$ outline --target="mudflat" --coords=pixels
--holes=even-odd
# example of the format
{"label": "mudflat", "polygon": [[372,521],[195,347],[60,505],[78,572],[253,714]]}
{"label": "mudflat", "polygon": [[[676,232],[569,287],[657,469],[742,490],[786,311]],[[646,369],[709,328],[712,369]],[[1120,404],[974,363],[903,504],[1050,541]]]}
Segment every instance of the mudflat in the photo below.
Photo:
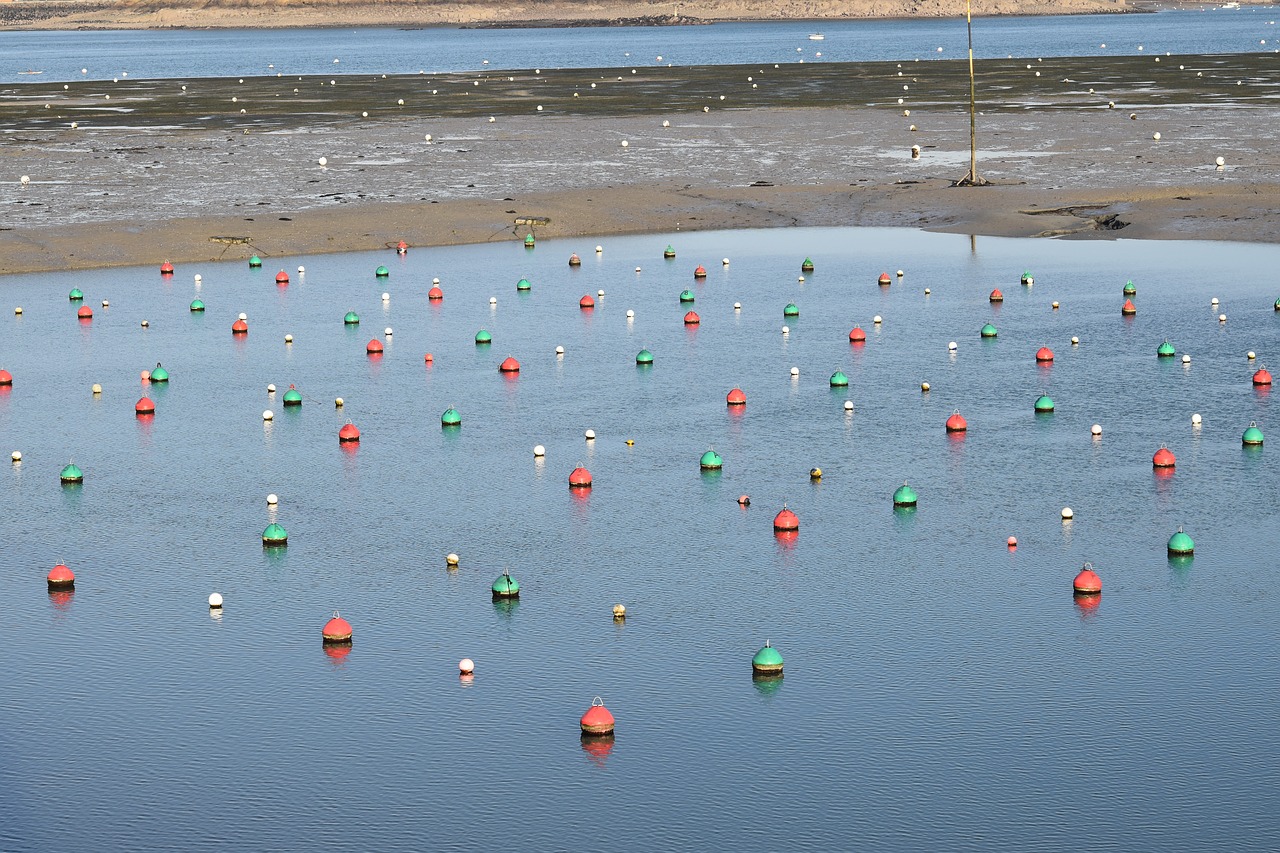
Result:
{"label": "mudflat", "polygon": [[373,249],[402,240],[416,246],[520,239],[529,229],[516,220],[548,219],[533,229],[541,237],[754,227],[892,225],[983,235],[1159,238],[1270,241],[1280,232],[1280,180],[1269,140],[1280,61],[1272,54],[1198,56],[984,60],[977,62],[977,168],[987,187],[952,186],[970,170],[969,69],[964,61],[619,69],[579,69],[374,77],[282,77],[28,84],[0,87],[0,117],[7,143],[0,150],[0,273],[44,270]]}

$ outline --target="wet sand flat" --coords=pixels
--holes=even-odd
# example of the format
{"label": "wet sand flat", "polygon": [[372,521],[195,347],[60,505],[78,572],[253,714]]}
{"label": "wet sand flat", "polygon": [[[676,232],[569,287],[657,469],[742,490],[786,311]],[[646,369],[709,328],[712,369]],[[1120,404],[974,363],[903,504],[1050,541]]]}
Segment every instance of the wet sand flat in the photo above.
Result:
{"label": "wet sand flat", "polygon": [[1061,235],[1271,241],[1280,223],[1280,180],[1266,129],[1275,123],[1280,59],[1271,54],[1236,55],[979,61],[978,167],[990,187],[952,187],[970,166],[967,63],[954,61],[582,70],[387,77],[288,77],[30,84],[0,88],[0,116],[7,144],[0,149],[0,273],[204,259],[375,249],[402,239],[416,246],[516,239],[518,218],[547,217],[539,237],[794,225],[900,225],[955,232],[1012,236]]}

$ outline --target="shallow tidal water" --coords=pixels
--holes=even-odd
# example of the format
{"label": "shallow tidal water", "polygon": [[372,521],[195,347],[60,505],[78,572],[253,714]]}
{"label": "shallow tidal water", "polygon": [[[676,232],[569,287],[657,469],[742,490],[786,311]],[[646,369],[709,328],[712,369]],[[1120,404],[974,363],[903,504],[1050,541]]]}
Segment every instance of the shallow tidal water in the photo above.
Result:
{"label": "shallow tidal water", "polygon": [[[1276,848],[1277,601],[1275,448],[1241,448],[1250,421],[1273,433],[1272,399],[1249,382],[1259,365],[1280,363],[1274,245],[977,239],[893,229],[789,229],[564,240],[335,255],[184,265],[166,280],[153,267],[17,276],[0,280],[0,364],[16,381],[0,398],[0,451],[24,454],[0,471],[6,664],[0,700],[0,850],[525,850],[1135,850]],[[582,743],[577,719],[598,694],[619,720],[612,743]],[[349,654],[326,655],[319,630],[335,608],[355,626]],[[768,638],[787,660],[782,680],[753,681],[749,659]],[[1086,560],[1103,576],[1100,605],[1075,604],[1070,581]],[[78,574],[74,595],[49,595],[43,575],[61,560]],[[494,604],[488,586],[505,567],[523,586],[518,604]],[[785,502],[801,519],[795,541],[775,539],[770,522]],[[1164,544],[1180,525],[1197,541],[1194,559],[1169,560]],[[890,495],[906,480],[921,496],[916,511],[894,511]],[[259,536],[272,520],[289,530],[288,548],[263,550]],[[1153,473],[1150,457],[1164,443],[1178,456],[1172,476]],[[595,476],[590,492],[571,494],[566,477],[580,463]],[[712,446],[725,458],[720,474],[700,474],[698,457]],[[81,324],[65,295],[76,286],[96,316]],[[349,418],[364,434],[357,448],[340,447],[336,433]],[[958,408],[970,423],[965,437],[947,436],[943,422]],[[82,488],[57,483],[68,459],[85,471]],[[1122,286],[1132,278],[1138,315],[1121,318]],[[167,387],[138,384],[158,361],[171,373]],[[138,420],[132,406],[144,393],[157,403],[154,420]],[[463,427],[442,431],[440,413],[458,407]],[[299,410],[280,405],[291,382],[305,397]],[[474,682],[458,680],[460,657],[477,661]],[[748,397],[741,413],[724,405],[735,385]],[[517,378],[496,371],[509,354],[523,365]],[[230,335],[238,312],[249,316],[247,339]],[[227,599],[216,619],[204,603],[215,590]],[[1032,412],[1042,392],[1056,401],[1054,414]],[[364,353],[371,337],[386,344],[381,360]],[[594,311],[580,311],[578,298],[601,291]],[[1057,355],[1051,367],[1033,361],[1045,344]],[[868,332],[861,348],[847,340],[855,323]],[[848,389],[829,388],[834,370],[848,374]],[[1179,357],[1156,359],[1166,337]],[[434,276],[445,299],[426,300]]]}

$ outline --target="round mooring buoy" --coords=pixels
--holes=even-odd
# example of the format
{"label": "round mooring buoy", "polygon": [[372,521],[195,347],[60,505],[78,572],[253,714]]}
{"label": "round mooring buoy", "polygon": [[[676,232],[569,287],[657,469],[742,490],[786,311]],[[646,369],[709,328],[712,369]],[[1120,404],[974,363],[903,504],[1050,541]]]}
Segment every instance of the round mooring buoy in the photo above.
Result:
{"label": "round mooring buoy", "polygon": [[1075,577],[1073,581],[1073,592],[1078,595],[1096,595],[1101,593],[1102,589],[1101,579],[1093,569],[1091,564],[1086,562],[1081,570]]}
{"label": "round mooring buoy", "polygon": [[340,443],[352,443],[360,441],[361,434],[358,428],[352,423],[348,422],[339,429],[338,436]]}
{"label": "round mooring buoy", "polygon": [[683,321],[685,325],[700,325],[700,316],[694,311],[689,311],[684,316]]}
{"label": "round mooring buoy", "polygon": [[813,272],[815,268],[812,260],[807,256],[802,262],[801,267],[801,271],[806,273]]}
{"label": "round mooring buoy", "polygon": [[1054,354],[1052,350],[1046,346],[1043,346],[1036,352],[1035,359],[1037,363],[1051,363],[1054,359]]}
{"label": "round mooring buoy", "polygon": [[1255,386],[1270,386],[1272,383],[1272,376],[1266,368],[1262,367],[1252,375],[1252,384]]}
{"label": "round mooring buoy", "polygon": [[784,317],[788,318],[793,317],[798,317],[800,313],[798,307],[795,303],[788,303],[784,308],[783,313]]}
{"label": "round mooring buoy", "polygon": [[1158,358],[1168,358],[1176,356],[1176,350],[1173,344],[1166,339],[1158,346],[1157,353]]}
{"label": "round mooring buoy", "polygon": [[47,584],[50,589],[67,589],[74,586],[75,576],[67,565],[59,563],[52,568],[47,575]]}
{"label": "round mooring buoy", "polygon": [[693,274],[695,279],[703,279],[707,277],[707,271],[703,266],[699,265],[695,269]]}
{"label": "round mooring buoy", "polygon": [[831,375],[829,382],[831,387],[847,387],[849,383],[848,376],[841,371],[836,371]]}
{"label": "round mooring buoy", "polygon": [[1264,442],[1264,437],[1262,431],[1257,427],[1256,423],[1251,421],[1242,436],[1242,444],[1249,446],[1261,446]]}
{"label": "round mooring buoy", "polygon": [[279,285],[287,285],[289,282],[289,276],[287,272],[282,269],[275,275],[275,282]]}
{"label": "round mooring buoy", "polygon": [[1195,544],[1191,537],[1186,534],[1180,526],[1177,531],[1172,535],[1168,541],[1167,548],[1169,554],[1174,555],[1190,555],[1194,553]]}
{"label": "round mooring buoy", "polygon": [[233,335],[246,335],[248,331],[248,325],[246,320],[242,319],[237,319],[232,326],[232,331]]}
{"label": "round mooring buoy", "polygon": [[135,405],[135,414],[140,417],[154,415],[155,411],[155,403],[150,398],[143,396]]}
{"label": "round mooring buoy", "polygon": [[429,301],[433,301],[434,302],[443,300],[444,296],[442,289],[438,286],[434,286],[429,289],[427,296]]}
{"label": "round mooring buoy", "polygon": [[728,406],[742,406],[746,404],[746,398],[744,392],[739,388],[735,387],[726,395],[726,402]]}
{"label": "round mooring buoy", "polygon": [[774,517],[773,526],[775,532],[794,532],[799,530],[799,520],[796,514],[784,505],[783,509]]}
{"label": "round mooring buoy", "polygon": [[174,265],[167,260],[161,264],[160,271],[161,275],[170,276],[174,274]]}
{"label": "round mooring buoy", "polygon": [[767,639],[765,645],[752,657],[752,668],[754,673],[760,675],[781,675],[784,667],[784,660],[780,653],[772,645]]}
{"label": "round mooring buoy", "polygon": [[603,700],[597,696],[592,701],[591,705],[580,719],[580,727],[584,735],[599,737],[613,735],[615,727],[615,718],[604,705]]}
{"label": "round mooring buoy", "polygon": [[262,265],[262,261],[260,257],[256,255],[252,255],[248,261],[248,266],[252,269],[260,268]]}
{"label": "round mooring buoy", "polygon": [[384,351],[384,346],[382,342],[375,338],[370,340],[366,346],[366,352],[370,355],[381,355]]}
{"label": "round mooring buoy", "polygon": [[202,300],[196,299],[190,303],[190,312],[197,313],[205,311],[205,305]]}
{"label": "round mooring buoy", "polygon": [[359,315],[354,311],[348,311],[343,319],[344,325],[352,326],[359,325],[360,321]]}
{"label": "round mooring buoy", "polygon": [[1155,453],[1152,460],[1153,467],[1158,469],[1169,468],[1174,468],[1176,463],[1175,455],[1166,447],[1162,445]]}
{"label": "round mooring buoy", "polygon": [[636,365],[647,366],[652,365],[654,360],[653,354],[647,348],[641,350],[636,357]]}
{"label": "round mooring buoy", "polygon": [[577,466],[570,474],[568,480],[570,488],[575,489],[587,489],[591,488],[593,484],[593,480],[589,470],[581,466]]}
{"label": "round mooring buoy", "polygon": [[61,469],[60,476],[60,482],[64,484],[74,484],[83,482],[83,474],[80,468],[73,463],[69,463]]}
{"label": "round mooring buoy", "polygon": [[712,449],[708,449],[700,458],[700,469],[704,471],[713,470],[720,470],[722,467],[722,457]]}
{"label": "round mooring buoy", "polygon": [[992,324],[987,322],[980,330],[980,337],[985,338],[996,338],[998,335],[998,329]]}
{"label": "round mooring buoy", "polygon": [[332,617],[325,624],[322,629],[322,639],[324,644],[348,644],[352,643],[353,632],[352,627],[348,621],[340,616],[338,611],[334,609]]}
{"label": "round mooring buoy", "polygon": [[491,333],[484,329],[480,329],[476,334],[474,340],[476,345],[479,346],[490,345],[492,342],[492,337]]}
{"label": "round mooring buoy", "polygon": [[849,332],[849,339],[851,343],[858,344],[863,344],[866,340],[866,332],[857,326],[856,326]]}
{"label": "round mooring buoy", "polygon": [[894,507],[913,507],[917,505],[918,498],[915,490],[905,483],[896,489],[892,497]]}
{"label": "round mooring buoy", "polygon": [[581,310],[589,310],[595,308],[595,299],[590,295],[588,294],[581,297],[579,301],[579,306]]}
{"label": "round mooring buoy", "polygon": [[519,597],[520,585],[506,570],[491,585],[492,598],[496,599],[510,599]]}
{"label": "round mooring buoy", "polygon": [[1123,316],[1131,316],[1136,314],[1137,310],[1132,301],[1128,299],[1126,299],[1122,307],[1121,312]]}
{"label": "round mooring buoy", "polygon": [[460,412],[456,408],[450,407],[443,412],[441,418],[441,423],[442,427],[459,427],[462,423]]}
{"label": "round mooring buoy", "polygon": [[285,407],[290,407],[301,406],[303,401],[302,395],[296,390],[295,386],[291,384],[283,396],[282,402]]}
{"label": "round mooring buoy", "polygon": [[514,357],[508,356],[499,366],[500,373],[514,374],[520,372],[520,364]]}
{"label": "round mooring buoy", "polygon": [[384,265],[379,265],[375,271],[375,278],[389,278],[389,269]]}
{"label": "round mooring buoy", "polygon": [[989,296],[989,301],[992,303],[998,303],[1003,302],[1004,298],[1003,294],[998,288],[992,290]]}
{"label": "round mooring buoy", "polygon": [[946,431],[950,433],[953,432],[963,432],[967,431],[967,422],[957,409],[946,421]]}
{"label": "round mooring buoy", "polygon": [[1039,414],[1048,413],[1052,413],[1055,408],[1054,401],[1047,395],[1041,395],[1036,400],[1034,406],[1035,412]]}
{"label": "round mooring buoy", "polygon": [[261,539],[264,547],[282,547],[287,545],[287,541],[288,535],[286,529],[277,523],[273,522],[264,529]]}
{"label": "round mooring buoy", "polygon": [[77,311],[77,317],[82,320],[92,320],[93,316],[93,310],[88,306],[83,304]]}

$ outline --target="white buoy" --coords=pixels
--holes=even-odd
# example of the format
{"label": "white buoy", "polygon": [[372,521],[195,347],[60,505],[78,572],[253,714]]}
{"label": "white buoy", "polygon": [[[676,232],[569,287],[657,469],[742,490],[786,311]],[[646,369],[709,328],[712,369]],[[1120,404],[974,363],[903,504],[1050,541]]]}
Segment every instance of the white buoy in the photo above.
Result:
{"label": "white buoy", "polygon": [[1051,304],[1051,308],[1055,310],[1059,309],[1059,302],[1054,300]]}
{"label": "white buoy", "polygon": [[533,449],[533,455],[538,458],[545,457],[545,447],[542,445],[536,445]]}
{"label": "white buoy", "polygon": [[390,301],[390,294],[386,292],[381,294],[381,301],[385,303]]}
{"label": "white buoy", "polygon": [[149,328],[149,321],[145,319],[144,318],[141,322],[141,327],[145,328]]}
{"label": "white buoy", "polygon": [[12,462],[17,463],[21,462],[22,458],[21,452],[16,450],[11,453],[11,458]]}
{"label": "white buoy", "polygon": [[670,124],[669,120],[664,120],[661,125],[665,128],[669,128]]}
{"label": "white buoy", "polygon": [[931,295],[931,288],[925,288],[924,293],[924,295],[928,296]]}
{"label": "white buoy", "polygon": [[437,276],[436,278],[433,278],[432,283],[434,285],[438,285],[440,284],[440,280]]}
{"label": "white buoy", "polygon": [[20,185],[27,186],[30,182],[30,177],[24,174],[20,178]]}
{"label": "white buoy", "polygon": [[730,265],[730,258],[726,257],[722,259],[722,266],[726,266],[726,267]]}
{"label": "white buoy", "polygon": [[898,269],[896,272],[896,277],[899,278],[903,278],[905,274],[905,273],[902,269]]}
{"label": "white buoy", "polygon": [[92,384],[91,392],[95,395],[100,395],[102,392],[102,387],[99,383]]}
{"label": "white buoy", "polygon": [[1067,521],[1071,520],[1074,516],[1073,510],[1069,507],[1063,507],[1061,511],[1061,516],[1062,520]]}
{"label": "white buoy", "polygon": [[247,314],[242,312],[238,315],[238,319],[243,321],[247,321]]}
{"label": "white buoy", "polygon": [[1096,437],[1102,435],[1102,428],[1100,424],[1094,424],[1091,428],[1091,434]]}
{"label": "white buoy", "polygon": [[473,661],[469,658],[464,658],[459,661],[458,667],[461,675],[469,675],[473,674],[474,668],[475,666]]}
{"label": "white buoy", "polygon": [[497,304],[497,300],[496,296],[491,296],[489,300],[489,304],[491,305],[495,305]]}
{"label": "white buoy", "polygon": [[102,307],[105,308],[109,307],[109,301],[104,299],[101,303]]}
{"label": "white buoy", "polygon": [[208,595],[208,605],[210,609],[221,609],[223,606],[223,596],[220,594],[215,592]]}
{"label": "white buoy", "polygon": [[1071,342],[1072,346],[1078,346],[1079,344],[1079,339],[1076,335],[1071,338]]}
{"label": "white buoy", "polygon": [[1191,418],[1192,426],[1200,426],[1202,422],[1202,416],[1198,413],[1194,413]]}
{"label": "white buoy", "polygon": [[274,383],[270,383],[272,384],[268,384],[267,389],[268,394],[272,394],[276,392],[276,387]]}
{"label": "white buoy", "polygon": [[1253,351],[1248,351],[1246,355],[1248,360],[1254,360],[1256,357],[1256,353]]}
{"label": "white buoy", "polygon": [[597,295],[599,297],[604,297],[605,293],[606,292],[602,289],[598,290]]}
{"label": "white buoy", "polygon": [[305,274],[306,271],[304,266],[300,265],[299,265],[296,271],[300,274]]}
{"label": "white buoy", "polygon": [[844,411],[853,411],[854,405],[852,401],[846,400],[843,405]]}
{"label": "white buoy", "polygon": [[446,554],[446,564],[451,567],[456,567],[459,565],[460,559],[456,553],[452,553]]}
{"label": "white buoy", "polygon": [[633,309],[628,309],[626,313],[627,320],[634,319],[635,313]]}
{"label": "white buoy", "polygon": [[622,140],[620,144],[623,149],[624,147],[624,149],[629,147],[629,142],[626,140]]}
{"label": "white buoy", "polygon": [[323,166],[321,167],[327,166],[327,158],[322,156],[318,160],[318,165]]}
{"label": "white buoy", "polygon": [[1217,297],[1213,297],[1210,302],[1212,306],[1216,306],[1220,304],[1218,299]]}
{"label": "white buoy", "polygon": [[1182,364],[1191,364],[1191,356],[1188,354],[1184,354],[1182,357]]}
{"label": "white buoy", "polygon": [[803,275],[799,276],[798,276],[797,280],[799,283],[803,283],[805,281],[805,277]]}
{"label": "white buoy", "polygon": [[384,330],[384,335],[387,337],[393,337],[393,331],[392,327],[386,327]]}
{"label": "white buoy", "polygon": [[790,375],[793,377],[799,377],[800,372],[798,367],[792,367],[790,370]]}
{"label": "white buoy", "polygon": [[781,328],[781,332],[784,336],[789,335],[790,329],[789,331],[789,326],[785,325]]}
{"label": "white buoy", "polygon": [[640,266],[635,267],[635,271],[636,273],[640,273],[642,271]]}
{"label": "white buoy", "polygon": [[558,356],[562,356],[565,352],[564,347],[562,346],[557,346],[555,351]]}
{"label": "white buoy", "polygon": [[1223,168],[1225,165],[1225,160],[1223,156],[1218,156],[1215,160],[1215,164],[1217,168]]}
{"label": "white buoy", "polygon": [[595,247],[595,253],[598,254],[602,254],[603,252],[603,248],[600,244]]}
{"label": "white buoy", "polygon": [[878,325],[882,323],[882,317],[879,315],[874,315],[872,323]]}
{"label": "white buoy", "polygon": [[262,416],[264,421],[272,421],[274,416],[272,410],[265,410]]}
{"label": "white buoy", "polygon": [[294,340],[292,334],[286,334],[284,340],[286,344],[292,344]]}
{"label": "white buoy", "polygon": [[19,307],[15,307],[14,312],[16,316],[19,316],[23,314],[23,310],[21,306],[17,306]]}
{"label": "white buoy", "polygon": [[949,351],[953,352],[958,349],[958,344],[954,341],[950,341],[947,346]]}
{"label": "white buoy", "polygon": [[342,408],[344,405],[344,399],[341,397],[335,397],[335,408]]}
{"label": "white buoy", "polygon": [[1161,135],[1158,131],[1154,133],[1153,133],[1152,137],[1154,141],[1158,141],[1161,139]]}
{"label": "white buoy", "polygon": [[595,431],[592,429],[587,429],[584,433],[585,439],[589,441],[595,439],[596,437]]}
{"label": "white buoy", "polygon": [[275,493],[271,493],[266,496],[266,501],[269,506],[276,506],[278,503],[278,497]]}
{"label": "white buoy", "polygon": [[927,381],[922,381],[920,386],[922,392],[927,392],[931,390],[931,384]]}
{"label": "white buoy", "polygon": [[198,284],[202,282],[202,276],[199,274],[195,274],[194,277],[194,282]]}
{"label": "white buoy", "polygon": [[1227,315],[1224,313],[1220,313],[1218,316],[1218,321],[1221,323],[1225,323],[1227,319]]}
{"label": "white buoy", "polygon": [[741,303],[737,302],[735,302],[733,307],[735,312],[739,312],[742,310]]}

